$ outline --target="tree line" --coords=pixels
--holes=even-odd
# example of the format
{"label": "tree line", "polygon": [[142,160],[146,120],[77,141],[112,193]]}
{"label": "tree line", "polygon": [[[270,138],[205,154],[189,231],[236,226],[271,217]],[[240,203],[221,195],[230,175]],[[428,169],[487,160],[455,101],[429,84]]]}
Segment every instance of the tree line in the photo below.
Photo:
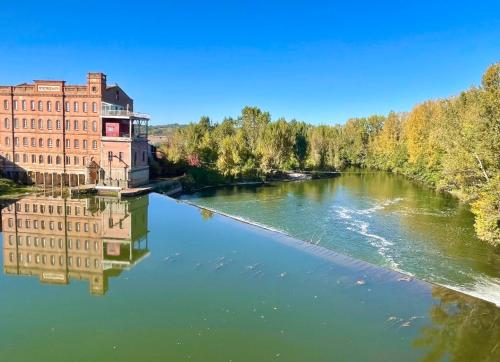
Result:
{"label": "tree line", "polygon": [[[295,170],[341,170],[351,166],[383,170],[402,174],[457,196],[463,201],[471,204],[471,209],[475,216],[475,226],[478,237],[494,244],[500,244],[500,112],[500,62],[488,67],[482,78],[481,86],[471,88],[458,95],[446,99],[430,100],[415,106],[410,112],[381,115],[349,119],[344,125],[313,125],[293,119],[289,121],[283,118],[272,120],[270,114],[256,107],[245,107],[237,118],[227,118],[215,124],[207,117],[202,117],[198,123],[192,123],[175,131],[167,144],[160,146],[169,168],[188,170],[190,177],[199,178],[203,175],[205,184],[217,180],[247,180],[266,177],[276,171]],[[162,164],[154,164],[153,169],[161,173]]]}

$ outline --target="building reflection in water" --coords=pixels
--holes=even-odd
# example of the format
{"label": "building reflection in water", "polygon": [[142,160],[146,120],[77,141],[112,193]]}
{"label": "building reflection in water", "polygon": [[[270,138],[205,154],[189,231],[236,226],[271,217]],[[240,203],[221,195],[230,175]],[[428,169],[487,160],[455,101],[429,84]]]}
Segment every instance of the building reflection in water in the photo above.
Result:
{"label": "building reflection in water", "polygon": [[29,196],[3,208],[1,214],[3,233],[3,267],[5,275],[37,276],[42,283],[55,284],[69,284],[71,280],[88,280],[91,295],[103,295],[108,291],[108,278],[119,276],[124,269],[129,269],[149,255],[147,235],[148,215],[148,196],[124,200],[94,197],[90,198],[66,198],[54,196]]}

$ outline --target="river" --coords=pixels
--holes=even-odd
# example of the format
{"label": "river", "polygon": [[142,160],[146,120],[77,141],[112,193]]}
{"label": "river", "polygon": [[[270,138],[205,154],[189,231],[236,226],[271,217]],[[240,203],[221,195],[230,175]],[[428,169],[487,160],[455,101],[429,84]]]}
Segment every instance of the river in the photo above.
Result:
{"label": "river", "polygon": [[[30,195],[3,208],[1,212],[2,273],[0,279],[0,361],[236,361],[498,361],[500,357],[500,310],[494,304],[361,261],[312,244],[201,209],[158,194],[122,200],[104,197],[64,198],[54,195]],[[313,203],[325,202],[324,196],[308,193]],[[314,182],[276,187],[308,187]]]}
{"label": "river", "polygon": [[216,210],[287,233],[295,237],[377,265],[406,273],[424,280],[440,284],[495,303],[500,306],[500,250],[478,240],[474,233],[473,216],[467,206],[448,195],[417,184],[401,176],[382,172],[349,172],[335,178],[297,182],[272,183],[266,186],[238,186],[205,190],[182,198],[198,205]]}

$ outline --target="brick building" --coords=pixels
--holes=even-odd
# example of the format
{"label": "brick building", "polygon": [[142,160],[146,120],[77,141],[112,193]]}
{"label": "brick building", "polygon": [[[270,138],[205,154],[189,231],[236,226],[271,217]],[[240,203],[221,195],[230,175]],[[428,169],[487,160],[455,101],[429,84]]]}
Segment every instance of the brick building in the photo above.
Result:
{"label": "brick building", "polygon": [[120,274],[122,270],[131,268],[149,254],[147,238],[148,212],[148,196],[127,200],[93,198],[79,199],[39,196],[29,196],[9,205],[1,210],[1,224],[3,231],[3,269],[5,274],[38,277],[42,283],[53,284],[69,284],[71,280],[83,280],[88,281],[91,295],[103,295],[107,292],[109,278]]}
{"label": "brick building", "polygon": [[147,183],[149,179],[147,128],[149,116],[134,112],[133,100],[117,85],[107,86],[106,75],[99,73],[88,73],[86,85],[68,85],[63,81],[36,80],[31,84],[22,84],[15,86],[0,86],[0,171],[3,175],[18,181],[49,186],[73,186],[85,184],[97,184],[110,186],[133,187]]}

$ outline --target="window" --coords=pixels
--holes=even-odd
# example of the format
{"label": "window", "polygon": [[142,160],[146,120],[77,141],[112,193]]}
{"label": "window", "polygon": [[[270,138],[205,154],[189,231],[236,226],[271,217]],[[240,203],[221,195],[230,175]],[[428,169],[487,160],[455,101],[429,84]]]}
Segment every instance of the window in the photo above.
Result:
{"label": "window", "polygon": [[66,112],[70,112],[70,102],[65,102],[65,110]]}
{"label": "window", "polygon": [[38,127],[39,129],[43,129],[43,121],[44,120],[40,119],[38,121]]}
{"label": "window", "polygon": [[38,143],[39,147],[43,147],[43,139],[41,138],[39,138]]}
{"label": "window", "polygon": [[28,155],[27,154],[23,154],[23,163],[28,163]]}
{"label": "window", "polygon": [[70,156],[66,156],[65,158],[66,160],[66,164],[69,165],[70,165],[71,161],[71,160]]}
{"label": "window", "polygon": [[4,100],[3,105],[4,103],[4,109],[7,110],[9,109],[9,104],[8,100]]}
{"label": "window", "polygon": [[79,141],[80,140],[76,139],[74,141],[74,147],[75,149],[79,148]]}
{"label": "window", "polygon": [[83,112],[88,112],[88,106],[87,102],[83,102]]}
{"label": "window", "polygon": [[66,131],[69,131],[70,129],[70,120],[66,120],[65,125]]}
{"label": "window", "polygon": [[16,100],[13,101],[13,106],[14,110],[16,110],[17,112],[18,108],[18,101]]}
{"label": "window", "polygon": [[4,127],[5,129],[9,129],[10,127],[10,122],[8,118],[5,118],[4,121]]}
{"label": "window", "polygon": [[31,119],[31,129],[35,129],[36,127],[36,123],[35,119]]}
{"label": "window", "polygon": [[74,130],[77,131],[79,130],[79,127],[78,120],[74,120]]}
{"label": "window", "polygon": [[23,137],[23,146],[27,147],[28,145],[29,147],[29,141],[27,137]]}
{"label": "window", "polygon": [[83,131],[87,131],[88,129],[88,124],[87,120],[84,120],[83,122],[82,129],[83,127]]}
{"label": "window", "polygon": [[92,128],[93,132],[97,132],[97,123],[98,122],[94,121],[92,123]]}
{"label": "window", "polygon": [[23,119],[23,129],[27,129],[28,127],[28,121],[27,119]]}
{"label": "window", "polygon": [[52,164],[52,156],[50,155],[48,156],[47,157],[47,164]]}
{"label": "window", "polygon": [[94,102],[92,104],[92,111],[93,113],[97,113],[97,104],[98,103]]}
{"label": "window", "polygon": [[17,129],[19,128],[19,122],[17,118],[15,118],[14,121],[14,128]]}
{"label": "window", "polygon": [[56,164],[59,165],[61,164],[61,158],[58,154],[58,156],[56,156]]}
{"label": "window", "polygon": [[27,104],[26,100],[22,100],[22,110],[25,111],[27,110]]}
{"label": "window", "polygon": [[40,101],[38,103],[38,111],[43,111],[43,103],[44,102]]}
{"label": "window", "polygon": [[59,130],[61,129],[61,122],[60,120],[56,120],[56,129]]}
{"label": "window", "polygon": [[33,136],[31,139],[31,145],[32,147],[36,147],[36,140]]}
{"label": "window", "polygon": [[83,149],[87,149],[88,145],[88,142],[85,138],[83,141]]}
{"label": "window", "polygon": [[74,156],[73,163],[74,161],[74,165],[78,165],[79,164],[79,160],[78,156]]}
{"label": "window", "polygon": [[[9,146],[10,144],[10,139],[9,137],[5,137],[5,145]],[[7,160],[9,156],[7,153]]]}
{"label": "window", "polygon": [[66,148],[70,148],[71,146],[71,140],[70,139],[66,139]]}
{"label": "window", "polygon": [[19,163],[19,154],[15,153],[17,154],[14,154],[14,162]]}
{"label": "window", "polygon": [[43,164],[44,160],[44,159],[43,155],[39,155],[39,161],[38,159],[39,162],[37,163]]}
{"label": "window", "polygon": [[52,129],[52,122],[49,118],[49,120],[47,120],[47,129],[50,130]]}
{"label": "window", "polygon": [[97,149],[97,141],[95,140],[93,140],[92,145],[93,149]]}
{"label": "window", "polygon": [[51,101],[47,101],[47,111],[50,112],[52,111],[52,105]]}
{"label": "window", "polygon": [[32,100],[30,102],[30,107],[31,111],[35,111],[36,107],[35,106],[35,102],[36,101]]}
{"label": "window", "polygon": [[47,145],[50,149],[51,148],[53,147],[53,143],[51,138],[50,137],[47,141]]}
{"label": "window", "polygon": [[74,112],[78,112],[79,110],[78,102],[74,102],[74,106],[73,104],[74,108]]}
{"label": "window", "polygon": [[15,146],[19,146],[19,137],[15,137],[14,140],[14,142]]}
{"label": "window", "polygon": [[36,162],[36,155],[32,154],[31,157],[31,163],[35,164]]}
{"label": "window", "polygon": [[[82,165],[85,166],[86,164],[86,157],[83,157],[82,160]],[[85,212],[84,213],[85,215]]]}
{"label": "window", "polygon": [[56,139],[56,148],[59,148],[60,146],[60,139]]}
{"label": "window", "polygon": [[61,105],[59,101],[56,101],[56,112],[60,112],[61,110]]}

